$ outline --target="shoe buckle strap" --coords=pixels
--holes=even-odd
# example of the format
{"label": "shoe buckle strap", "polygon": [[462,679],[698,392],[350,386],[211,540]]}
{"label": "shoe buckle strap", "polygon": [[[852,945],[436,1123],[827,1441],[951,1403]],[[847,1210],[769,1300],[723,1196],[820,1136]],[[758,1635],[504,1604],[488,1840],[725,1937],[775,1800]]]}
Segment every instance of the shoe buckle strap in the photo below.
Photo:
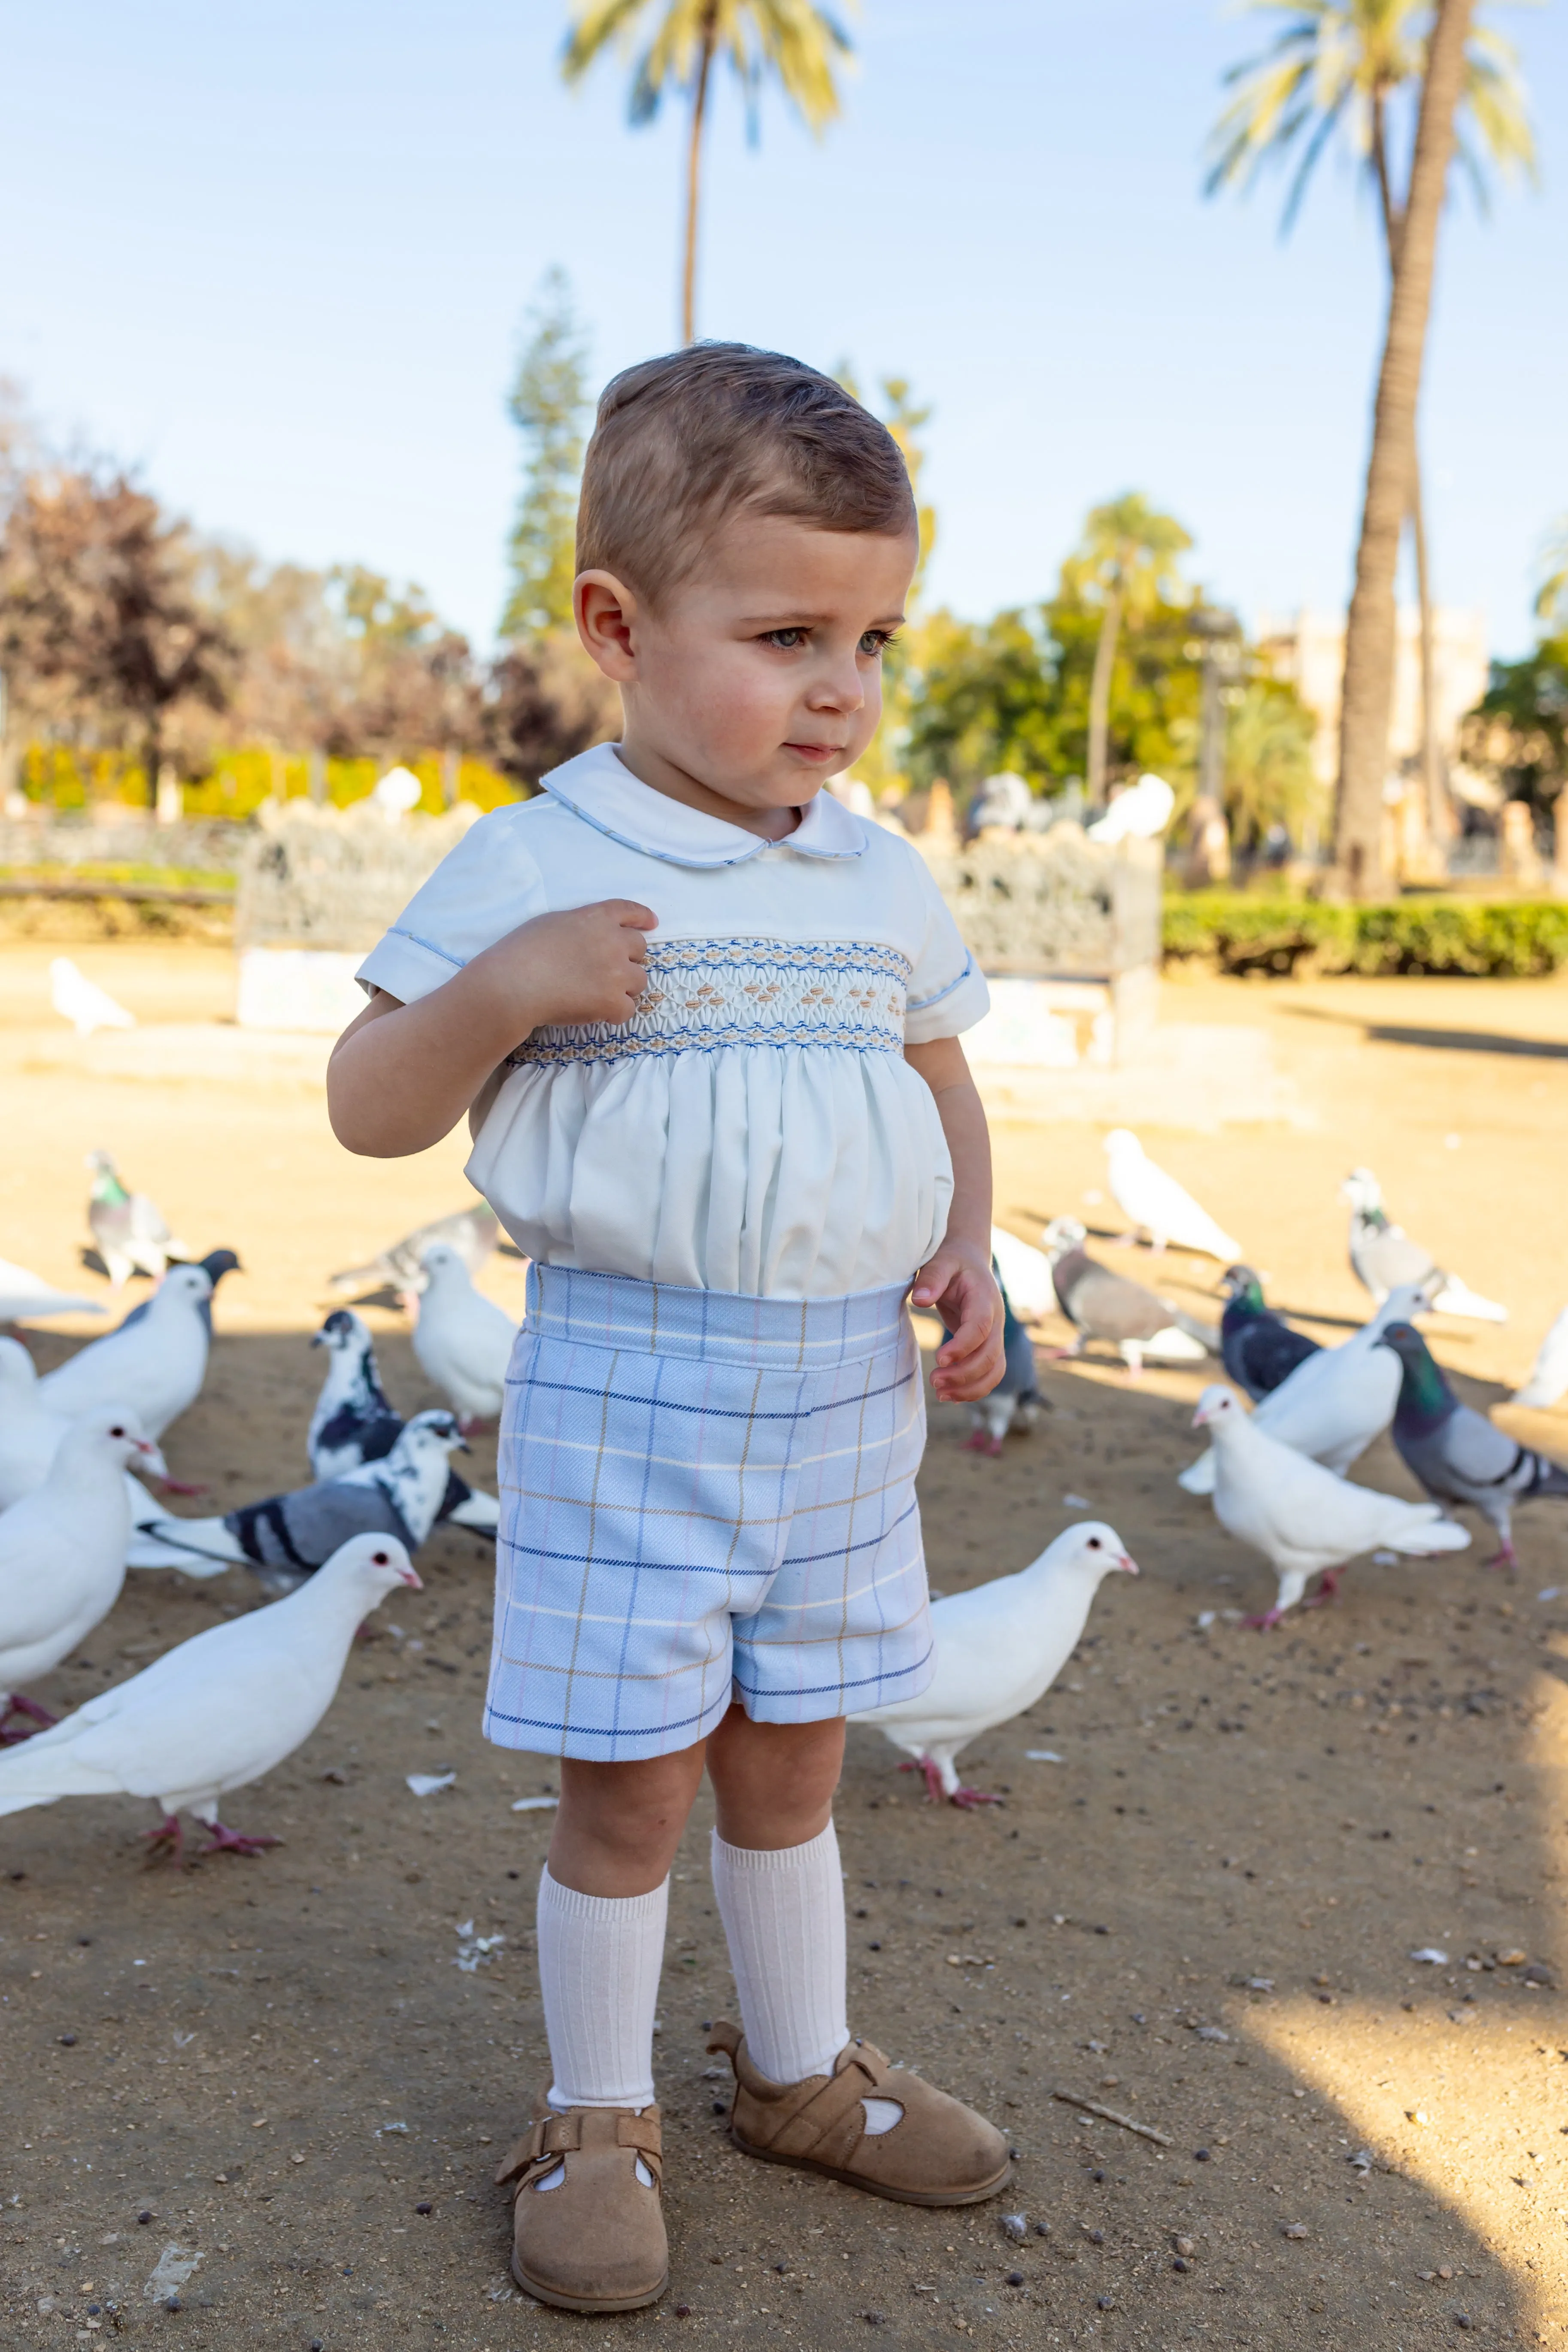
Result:
{"label": "shoe buckle strap", "polygon": [[515,2181],[522,2185],[522,2177],[536,2168],[552,2168],[563,2155],[576,2151],[581,2146],[581,2124],[576,2115],[542,2116],[508,2149],[493,2179],[499,2187]]}
{"label": "shoe buckle strap", "polygon": [[874,2088],[879,2076],[857,2058],[847,2063],[785,2122],[773,2144],[782,2154],[824,2156],[826,2142],[844,2143],[852,2147],[864,2131],[864,2116],[859,2108],[868,2081]]}

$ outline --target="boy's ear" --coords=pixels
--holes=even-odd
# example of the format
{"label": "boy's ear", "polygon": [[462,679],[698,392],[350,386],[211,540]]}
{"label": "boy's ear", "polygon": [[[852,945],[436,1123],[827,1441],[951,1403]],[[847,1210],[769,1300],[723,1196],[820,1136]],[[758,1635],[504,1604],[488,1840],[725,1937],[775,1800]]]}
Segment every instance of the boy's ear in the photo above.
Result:
{"label": "boy's ear", "polygon": [[608,572],[595,570],[579,574],[574,586],[574,610],[580,640],[603,674],[617,685],[632,682],[637,674],[633,635],[638,614],[636,593]]}

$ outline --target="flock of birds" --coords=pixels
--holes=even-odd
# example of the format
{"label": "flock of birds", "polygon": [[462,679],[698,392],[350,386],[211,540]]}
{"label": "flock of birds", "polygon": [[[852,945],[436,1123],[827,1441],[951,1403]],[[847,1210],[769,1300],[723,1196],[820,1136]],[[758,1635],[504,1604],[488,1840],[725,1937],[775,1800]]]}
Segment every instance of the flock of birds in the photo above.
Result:
{"label": "flock of birds", "polygon": [[[206,1825],[209,1851],[257,1852],[273,1841],[225,1827],[218,1801],[268,1772],[310,1736],[332,1701],[358,1625],[398,1585],[419,1588],[412,1556],[443,1522],[494,1536],[500,1504],[453,1468],[472,1428],[498,1418],[517,1326],[474,1286],[500,1229],[483,1204],[418,1228],[370,1262],[331,1278],[337,1295],[391,1294],[411,1313],[417,1361],[449,1404],[401,1418],[384,1394],[370,1329],[351,1306],[334,1307],[309,1344],[326,1355],[299,1485],[205,1517],[175,1514],[166,1497],[201,1493],[169,1478],[159,1440],[200,1395],[208,1364],[214,1290],[239,1264],[226,1248],[195,1261],[148,1197],[126,1189],[109,1153],[93,1152],[88,1216],[98,1263],[118,1291],[137,1273],[157,1286],[114,1328],[41,1378],[21,1340],[0,1339],[0,1814],[80,1794],[131,1793],[160,1803],[153,1851],[181,1856],[183,1811]],[[1106,1138],[1110,1188],[1134,1235],[1225,1264],[1217,1331],[1089,1255],[1082,1224],[1058,1217],[1035,1248],[998,1228],[994,1249],[1007,1309],[1005,1373],[997,1392],[974,1408],[971,1444],[989,1456],[1045,1410],[1029,1324],[1058,1311],[1075,1332],[1062,1357],[1108,1344],[1136,1379],[1146,1361],[1193,1364],[1217,1354],[1231,1382],[1205,1387],[1193,1419],[1209,1443],[1178,1482],[1275,1568],[1279,1593],[1257,1626],[1331,1598],[1345,1564],[1363,1555],[1429,1557],[1469,1545],[1453,1508],[1479,1510],[1499,1538],[1494,1565],[1513,1564],[1512,1509],[1535,1496],[1568,1498],[1568,1473],[1459,1401],[1415,1325],[1431,1308],[1492,1321],[1505,1318],[1390,1221],[1370,1171],[1349,1177],[1351,1265],[1374,1303],[1369,1321],[1338,1347],[1323,1347],[1271,1307],[1237,1244],[1126,1129]],[[1070,1527],[1022,1572],[933,1601],[935,1676],[918,1698],[851,1718],[879,1729],[925,1777],[929,1794],[967,1807],[995,1801],[960,1781],[954,1759],[973,1740],[1028,1709],[1049,1688],[1079,1642],[1102,1578],[1137,1568],[1113,1527],[1095,1520]],[[27,1693],[109,1616],[131,1569],[173,1569],[202,1578],[244,1569],[271,1603],[207,1630],[58,1722]],[[0,1319],[46,1316],[93,1305],[0,1260]],[[1346,1472],[1385,1429],[1428,1499],[1416,1503],[1349,1481]],[[1517,1402],[1547,1405],[1568,1391],[1568,1309],[1563,1310]]]}

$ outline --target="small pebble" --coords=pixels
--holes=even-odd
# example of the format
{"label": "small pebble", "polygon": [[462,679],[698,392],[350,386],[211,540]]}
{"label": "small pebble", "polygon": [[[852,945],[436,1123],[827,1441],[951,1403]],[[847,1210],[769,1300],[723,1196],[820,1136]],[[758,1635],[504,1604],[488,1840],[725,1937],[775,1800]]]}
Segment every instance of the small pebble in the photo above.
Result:
{"label": "small pebble", "polygon": [[154,2217],[151,2210],[144,2209],[138,2212],[136,2219],[138,2223],[143,2225],[151,2223]]}
{"label": "small pebble", "polygon": [[1025,2275],[1020,2272],[1016,2270],[1006,2274],[1006,2284],[1012,2287],[1017,2287],[1025,2284]]}
{"label": "small pebble", "polygon": [[675,2316],[683,2318],[689,2315],[689,2306],[685,2304],[679,2304],[675,2306]]}
{"label": "small pebble", "polygon": [[1105,2242],[1103,2231],[1096,2230],[1089,2230],[1085,2233],[1090,2244],[1101,2245]]}
{"label": "small pebble", "polygon": [[1178,2255],[1173,2259],[1172,2267],[1173,2271],[1184,2273],[1187,2273],[1190,2266],[1187,2260]]}
{"label": "small pebble", "polygon": [[866,2323],[872,2326],[879,2326],[883,2324],[883,2315],[879,2312],[868,2311],[863,2315]]}
{"label": "small pebble", "polygon": [[69,2047],[75,2047],[79,2039],[75,2033],[67,2033],[59,2036],[58,2040],[61,2046]]}
{"label": "small pebble", "polygon": [[1180,2235],[1174,2239],[1174,2248],[1176,2254],[1186,2259],[1192,2257],[1195,2252],[1195,2243],[1189,2236]]}
{"label": "small pebble", "polygon": [[1027,2220],[1023,2213],[1002,2216],[1001,2226],[1005,2235],[1015,2242],[1022,2242],[1027,2234]]}
{"label": "small pebble", "polygon": [[1210,2160],[1210,2151],[1206,2148],[1199,2148],[1194,2152],[1194,2160],[1198,2162],[1205,2162]]}
{"label": "small pebble", "polygon": [[423,2200],[416,2204],[415,2210],[417,2215],[427,2216],[433,2212],[433,2203],[428,2200]]}
{"label": "small pebble", "polygon": [[1307,2240],[1310,2233],[1306,2226],[1299,2224],[1283,2225],[1280,2234],[1287,2240],[1299,2242]]}
{"label": "small pebble", "polygon": [[1111,2311],[1116,2308],[1113,2299],[1108,2296],[1101,2296],[1097,2299],[1097,2307],[1102,2311]]}
{"label": "small pebble", "polygon": [[1034,2226],[1035,2234],[1042,2238],[1047,2237],[1049,2233],[1049,2224],[1045,2221],[1037,2221]]}
{"label": "small pebble", "polygon": [[772,2266],[776,2273],[783,2275],[787,2273],[788,2266],[785,2262],[781,2261],[776,2263]]}
{"label": "small pebble", "polygon": [[1103,2169],[1095,2168],[1091,2170],[1090,2175],[1091,2179],[1098,2183],[1103,2182],[1106,2177]]}
{"label": "small pebble", "polygon": [[723,2116],[727,2111],[724,2102],[715,2100],[711,2104],[710,2111],[715,2116]]}
{"label": "small pebble", "polygon": [[172,2313],[180,2311],[183,2307],[180,2298],[174,2294],[165,2298],[163,2308]]}

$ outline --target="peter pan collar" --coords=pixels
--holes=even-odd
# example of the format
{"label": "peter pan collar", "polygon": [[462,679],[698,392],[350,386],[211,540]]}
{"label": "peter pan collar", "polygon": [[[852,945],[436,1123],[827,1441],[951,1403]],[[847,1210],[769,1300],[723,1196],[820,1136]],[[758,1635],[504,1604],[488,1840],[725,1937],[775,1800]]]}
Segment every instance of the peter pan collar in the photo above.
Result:
{"label": "peter pan collar", "polygon": [[540,780],[543,788],[585,823],[620,845],[672,864],[702,869],[743,864],[768,849],[780,848],[818,859],[839,860],[861,856],[868,845],[862,823],[824,789],[808,802],[796,830],[776,844],[688,806],[646,786],[626,768],[612,745],[600,745],[582,753]]}

